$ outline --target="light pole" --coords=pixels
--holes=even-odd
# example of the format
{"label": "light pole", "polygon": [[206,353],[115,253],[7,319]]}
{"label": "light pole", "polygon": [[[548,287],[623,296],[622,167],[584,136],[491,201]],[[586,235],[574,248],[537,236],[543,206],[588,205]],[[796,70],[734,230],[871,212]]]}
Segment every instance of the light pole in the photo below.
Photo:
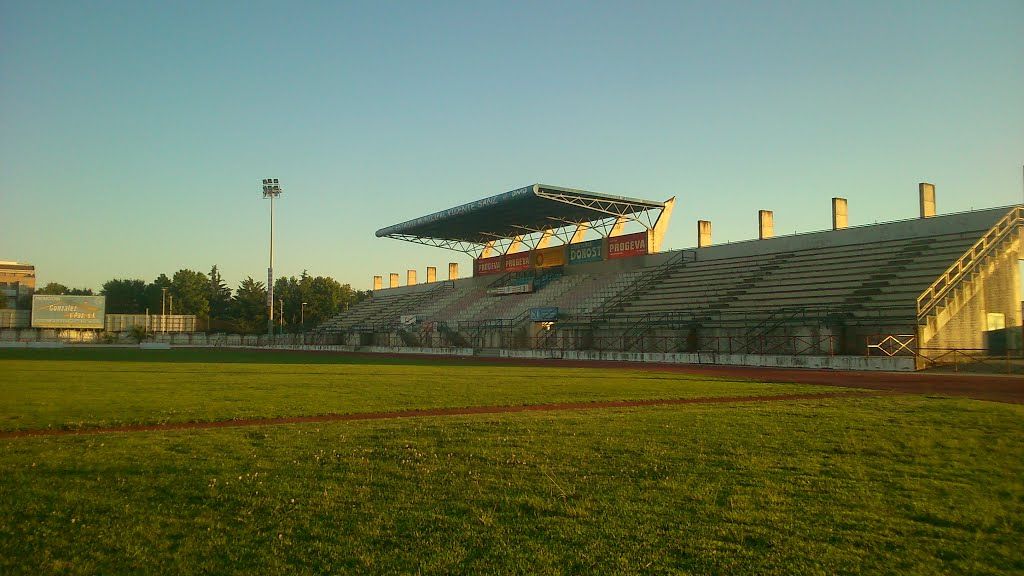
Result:
{"label": "light pole", "polygon": [[162,296],[161,319],[160,323],[161,325],[161,333],[166,331],[165,323],[166,307],[166,302],[167,288],[163,286],[162,291]]}
{"label": "light pole", "polygon": [[305,345],[305,336],[304,313],[304,309],[308,302],[301,302],[300,311],[300,322],[301,340],[303,345]]}
{"label": "light pole", "polygon": [[284,303],[283,298],[279,300],[279,319],[280,331],[283,335],[284,331]]}
{"label": "light pole", "polygon": [[263,199],[270,198],[270,255],[268,271],[267,297],[268,317],[267,333],[269,338],[273,338],[273,318],[274,314],[273,267],[274,211],[274,199],[280,196],[282,192],[278,179],[274,178],[263,179]]}

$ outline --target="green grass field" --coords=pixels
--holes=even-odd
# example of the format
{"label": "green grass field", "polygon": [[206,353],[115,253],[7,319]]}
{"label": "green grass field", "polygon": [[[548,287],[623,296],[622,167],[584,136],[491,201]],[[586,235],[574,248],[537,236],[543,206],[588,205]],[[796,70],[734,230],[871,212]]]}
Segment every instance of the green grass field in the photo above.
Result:
{"label": "green grass field", "polygon": [[0,351],[0,369],[10,383],[0,398],[0,430],[51,428],[77,429],[130,424],[144,424],[490,405],[515,405],[608,400],[770,395],[820,391],[833,392],[837,388],[700,379],[673,373],[572,368],[529,368],[495,364],[393,359],[376,360],[370,365],[365,358],[294,353],[230,352],[215,350],[140,351],[127,349]]}
{"label": "green grass field", "polygon": [[59,428],[431,407],[618,399],[752,396],[751,402],[190,430],[4,439],[0,450],[0,574],[161,573],[306,574],[346,573],[519,574],[1010,574],[1024,571],[1024,407],[959,399],[894,396],[760,402],[755,397],[822,389],[791,384],[712,381],[659,372],[519,367],[283,354],[71,350],[0,352],[0,416],[4,429]]}

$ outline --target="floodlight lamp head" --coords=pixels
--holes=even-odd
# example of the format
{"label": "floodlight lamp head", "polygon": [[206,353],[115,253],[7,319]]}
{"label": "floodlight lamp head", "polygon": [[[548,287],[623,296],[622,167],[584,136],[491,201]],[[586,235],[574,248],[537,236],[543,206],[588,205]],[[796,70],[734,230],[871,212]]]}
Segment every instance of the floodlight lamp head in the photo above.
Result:
{"label": "floodlight lamp head", "polygon": [[263,184],[263,198],[272,198],[280,196],[282,190],[279,184],[279,180],[276,178],[266,178],[262,180]]}

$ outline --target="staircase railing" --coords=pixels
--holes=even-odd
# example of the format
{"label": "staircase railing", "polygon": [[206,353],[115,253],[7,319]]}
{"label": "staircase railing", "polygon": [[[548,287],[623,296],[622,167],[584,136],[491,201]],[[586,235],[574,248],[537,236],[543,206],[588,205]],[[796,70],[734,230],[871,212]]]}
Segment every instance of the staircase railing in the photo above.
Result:
{"label": "staircase railing", "polygon": [[632,299],[652,285],[660,281],[686,262],[696,260],[696,252],[689,250],[681,250],[672,255],[669,259],[639,279],[634,284],[608,299],[593,313],[593,317],[599,321],[604,320],[613,311],[624,303]]}
{"label": "staircase railing", "polygon": [[643,315],[633,324],[628,327],[622,334],[622,350],[627,351],[650,330],[652,323],[651,313],[648,313]]}
{"label": "staircase railing", "polygon": [[917,297],[917,311],[919,321],[926,317],[950,291],[956,288],[964,277],[973,272],[976,267],[999,245],[1024,223],[1024,207],[1018,206],[1013,208],[993,226],[970,248],[925,290]]}
{"label": "staircase railing", "polygon": [[790,308],[784,307],[773,310],[771,314],[747,332],[742,342],[745,349],[751,350],[754,344],[762,338],[789,321],[801,315],[806,315],[806,310],[802,308]]}
{"label": "staircase railing", "polygon": [[399,328],[397,332],[399,336],[405,345],[409,347],[419,347],[423,345],[414,335],[404,328]]}
{"label": "staircase railing", "polygon": [[452,344],[456,346],[465,347],[469,345],[469,343],[458,331],[454,330],[445,322],[441,321],[437,321],[435,324],[437,331]]}

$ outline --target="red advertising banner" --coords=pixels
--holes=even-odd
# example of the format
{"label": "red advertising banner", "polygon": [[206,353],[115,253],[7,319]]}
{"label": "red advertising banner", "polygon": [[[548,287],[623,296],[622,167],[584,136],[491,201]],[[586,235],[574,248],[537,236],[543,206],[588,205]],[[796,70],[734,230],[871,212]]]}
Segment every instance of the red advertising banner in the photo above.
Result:
{"label": "red advertising banner", "polygon": [[531,252],[520,252],[505,255],[504,260],[504,271],[509,272],[526,270],[531,267]]}
{"label": "red advertising banner", "polygon": [[502,256],[496,256],[496,257],[476,259],[474,261],[474,276],[479,276],[492,274],[496,274],[502,272]]}
{"label": "red advertising banner", "polygon": [[612,237],[608,237],[608,258],[621,258],[630,257],[648,254],[648,231],[638,233]]}

